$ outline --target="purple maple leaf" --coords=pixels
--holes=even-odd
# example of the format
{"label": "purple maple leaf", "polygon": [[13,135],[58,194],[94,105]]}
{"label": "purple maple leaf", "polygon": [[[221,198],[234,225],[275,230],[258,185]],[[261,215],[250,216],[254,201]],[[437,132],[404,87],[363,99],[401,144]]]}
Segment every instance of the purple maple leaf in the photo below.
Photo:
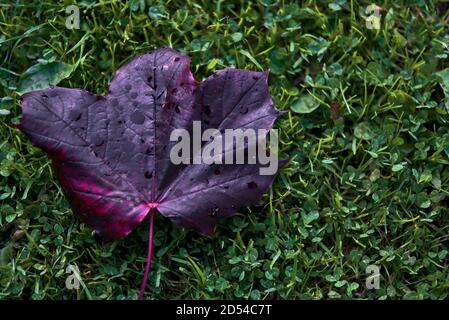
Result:
{"label": "purple maple leaf", "polygon": [[256,204],[273,181],[275,175],[259,175],[260,164],[231,165],[227,164],[194,164],[174,165],[170,160],[170,150],[177,143],[169,140],[172,129],[184,129],[192,133],[192,121],[201,121],[201,129],[215,128],[221,131],[225,129],[270,129],[281,112],[274,107],[267,85],[268,72],[256,72],[229,68],[219,71],[200,83],[195,80],[189,68],[190,58],[169,48],[160,48],[151,53],[139,56],[119,69],[111,83],[108,96],[98,96],[83,90],[55,87],[25,94],[22,101],[22,119],[18,127],[37,146],[44,150],[52,160],[59,180],[74,211],[84,222],[93,227],[105,242],[126,237],[149,213],[152,217],[156,210],[180,226],[195,229],[205,234],[211,234],[218,220],[231,216],[240,208]]}

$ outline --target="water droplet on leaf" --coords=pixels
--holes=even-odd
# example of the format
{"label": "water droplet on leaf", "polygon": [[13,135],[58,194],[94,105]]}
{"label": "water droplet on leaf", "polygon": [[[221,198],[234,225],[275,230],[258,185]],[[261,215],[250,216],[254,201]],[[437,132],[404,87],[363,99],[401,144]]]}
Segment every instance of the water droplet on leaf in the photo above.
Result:
{"label": "water droplet on leaf", "polygon": [[217,207],[219,206],[216,206],[209,211],[209,216],[212,217],[216,217],[218,213],[221,210]]}

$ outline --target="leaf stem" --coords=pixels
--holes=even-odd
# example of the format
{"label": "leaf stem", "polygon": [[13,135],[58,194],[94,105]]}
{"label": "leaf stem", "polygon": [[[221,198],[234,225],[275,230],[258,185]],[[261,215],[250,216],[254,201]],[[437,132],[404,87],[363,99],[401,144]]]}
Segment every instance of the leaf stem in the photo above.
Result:
{"label": "leaf stem", "polygon": [[141,284],[139,296],[138,300],[143,300],[145,289],[147,285],[149,273],[151,266],[153,251],[153,242],[154,234],[153,230],[154,220],[154,215],[156,210],[155,208],[151,208],[149,213],[150,217],[149,226],[148,252],[147,257],[145,271],[143,280]]}

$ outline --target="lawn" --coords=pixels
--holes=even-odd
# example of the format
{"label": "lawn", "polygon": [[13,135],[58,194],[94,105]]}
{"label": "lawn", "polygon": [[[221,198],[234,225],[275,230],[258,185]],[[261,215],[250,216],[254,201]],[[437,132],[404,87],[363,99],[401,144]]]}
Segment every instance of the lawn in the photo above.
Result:
{"label": "lawn", "polygon": [[[253,70],[270,70],[270,91],[277,107],[287,112],[274,125],[279,130],[281,156],[292,160],[280,172],[261,205],[240,211],[238,215],[219,224],[213,238],[182,229],[160,215],[155,220],[155,254],[145,297],[151,299],[445,299],[449,291],[449,62],[449,2],[417,0],[401,1],[377,1],[377,9],[368,1],[334,0],[285,1],[281,0],[237,1],[176,0],[170,1],[33,1],[5,0],[0,5],[0,299],[136,299],[145,266],[148,233],[146,221],[128,237],[104,246],[97,242],[92,230],[73,215],[46,155],[10,124],[20,121],[20,96],[24,92],[50,85],[84,89],[105,95],[115,70],[138,54],[163,46],[172,47],[192,57],[192,72],[199,81],[225,66]],[[78,29],[68,29],[66,7],[76,3],[80,12]],[[70,266],[78,267],[82,282],[79,290],[65,286],[71,275]]]}

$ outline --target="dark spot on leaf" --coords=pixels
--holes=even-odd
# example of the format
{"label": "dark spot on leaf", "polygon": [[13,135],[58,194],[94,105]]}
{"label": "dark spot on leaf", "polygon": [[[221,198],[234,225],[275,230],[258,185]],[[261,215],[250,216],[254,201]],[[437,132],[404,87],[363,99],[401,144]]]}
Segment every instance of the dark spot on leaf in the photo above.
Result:
{"label": "dark spot on leaf", "polygon": [[132,89],[130,88],[132,88],[130,84],[126,84],[125,87],[125,89],[128,91]]}
{"label": "dark spot on leaf", "polygon": [[178,105],[176,105],[175,110],[176,113],[180,113],[180,109]]}
{"label": "dark spot on leaf", "polygon": [[138,96],[138,94],[136,92],[132,92],[131,94],[130,92],[130,96],[132,99],[136,99]]}
{"label": "dark spot on leaf", "polygon": [[145,117],[140,111],[136,111],[131,114],[130,119],[133,123],[138,124],[140,125],[144,123],[145,119]]}
{"label": "dark spot on leaf", "polygon": [[177,62],[181,59],[178,57],[177,57],[173,60],[176,62]]}
{"label": "dark spot on leaf", "polygon": [[209,116],[211,113],[211,109],[209,105],[204,105],[203,107],[203,111],[206,116]]}
{"label": "dark spot on leaf", "polygon": [[41,96],[43,99],[47,99],[48,97],[46,94],[42,94]]}
{"label": "dark spot on leaf", "polygon": [[152,178],[153,174],[152,172],[148,171],[147,170],[144,174],[145,178],[150,179]]}
{"label": "dark spot on leaf", "polygon": [[246,108],[240,112],[242,113],[240,114],[247,114],[249,110],[250,109]]}
{"label": "dark spot on leaf", "polygon": [[257,184],[253,181],[252,181],[247,184],[247,185],[249,189],[255,189],[257,188]]}
{"label": "dark spot on leaf", "polygon": [[214,171],[215,176],[216,175],[220,175],[221,174],[221,170],[218,168],[217,167]]}

